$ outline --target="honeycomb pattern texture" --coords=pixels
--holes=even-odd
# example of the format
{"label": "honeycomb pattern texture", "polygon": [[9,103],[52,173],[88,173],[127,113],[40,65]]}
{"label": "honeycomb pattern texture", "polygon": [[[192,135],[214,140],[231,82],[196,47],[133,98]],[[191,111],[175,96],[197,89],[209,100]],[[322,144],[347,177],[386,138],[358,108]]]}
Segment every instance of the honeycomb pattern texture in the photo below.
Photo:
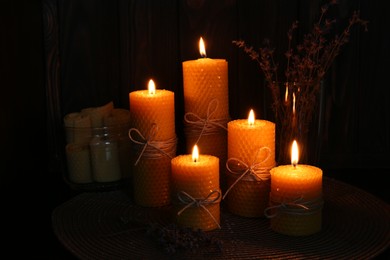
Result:
{"label": "honeycomb pattern texture", "polygon": [[149,207],[157,207],[169,205],[171,202],[170,196],[171,192],[171,172],[170,157],[165,156],[155,159],[149,159],[141,158],[137,165],[133,167],[132,173],[133,177],[133,194],[135,203],[142,206]]}
{"label": "honeycomb pattern texture", "polygon": [[138,129],[145,138],[147,138],[154,123],[157,127],[153,140],[157,141],[161,141],[173,138],[175,137],[175,121],[174,98],[174,93],[167,90],[157,90],[154,95],[149,94],[147,90],[142,90],[138,91],[134,91],[129,94],[130,109],[131,117],[131,127]]}
{"label": "honeycomb pattern texture", "polygon": [[[134,91],[129,94],[130,109],[131,117],[131,127],[136,129],[142,134],[145,139],[152,138],[149,140],[158,141],[165,141],[176,137],[175,128],[174,92],[160,89],[154,94],[149,94],[149,90],[144,90]],[[171,174],[170,158],[162,154],[156,158],[141,157],[140,161],[132,168],[133,180],[132,184],[135,202],[141,206],[152,207],[157,207],[170,204]],[[139,156],[139,151],[132,154],[132,161],[136,161]],[[150,136],[152,130],[156,125],[154,135]],[[176,146],[174,150],[176,154]]]}
{"label": "honeycomb pattern texture", "polygon": [[216,119],[222,119],[229,118],[228,87],[228,63],[222,59],[217,59],[201,58],[201,59],[183,62],[183,77],[184,97],[185,113],[191,112],[196,114],[202,118],[206,118],[209,104],[212,100],[217,99],[218,101],[218,106],[211,118]]}
{"label": "honeycomb pattern texture", "polygon": [[[269,169],[275,166],[275,124],[269,121],[256,119],[254,125],[249,125],[246,119],[239,119],[228,122],[228,159],[236,159],[247,165],[239,167],[243,173],[249,167],[256,165],[264,170],[260,174],[265,174],[269,173]],[[226,197],[228,210],[234,214],[246,217],[260,217],[264,215],[264,210],[268,205],[270,186],[270,181],[260,176],[264,180],[259,180],[251,177],[248,172],[245,177],[236,183],[230,190]],[[227,187],[231,187],[241,174],[231,174],[226,168],[227,183]]]}
{"label": "honeycomb pattern texture", "polygon": [[[212,191],[220,191],[219,176],[219,158],[214,156],[201,154],[198,162],[193,162],[192,155],[180,155],[171,160],[172,170],[172,199],[175,205],[176,210],[178,211],[187,205],[180,202],[178,198],[178,194],[183,191],[190,195],[193,199],[204,199],[208,197]],[[210,230],[217,228],[220,221],[220,203],[219,203],[205,205],[217,222],[201,207],[190,207],[185,210],[179,215],[177,215],[177,223],[183,226],[190,227],[195,229]]]}
{"label": "honeycomb pattern texture", "polygon": [[[322,199],[322,170],[314,166],[297,164],[296,168],[291,165],[282,165],[271,169],[271,189],[270,196],[272,199],[271,205],[289,202],[293,202],[298,199],[301,204]],[[301,236],[313,234],[321,230],[322,215],[322,205],[319,210],[309,211],[304,214],[290,214],[289,212],[279,211],[277,215],[271,219],[271,228],[276,232],[293,236]]]}
{"label": "honeycomb pattern texture", "polygon": [[322,227],[322,209],[311,214],[303,215],[296,215],[284,213],[280,213],[271,219],[270,223],[271,229],[278,233],[293,236],[305,236],[310,235],[316,233],[320,231]]}

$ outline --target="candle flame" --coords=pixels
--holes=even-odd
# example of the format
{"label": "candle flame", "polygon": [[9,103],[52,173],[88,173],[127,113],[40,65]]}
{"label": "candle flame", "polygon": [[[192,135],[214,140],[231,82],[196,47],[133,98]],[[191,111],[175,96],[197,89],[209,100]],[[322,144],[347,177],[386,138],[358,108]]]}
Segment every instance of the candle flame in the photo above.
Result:
{"label": "candle flame", "polygon": [[199,49],[201,57],[205,58],[206,56],[206,54],[205,45],[202,37],[200,37],[199,45]]}
{"label": "candle flame", "polygon": [[249,113],[248,120],[248,124],[250,125],[254,125],[255,119],[255,117],[253,109],[251,109]]}
{"label": "candle flame", "polygon": [[298,146],[296,140],[294,140],[292,144],[291,153],[291,162],[294,167],[298,164],[299,154]]}
{"label": "candle flame", "polygon": [[195,144],[193,148],[192,154],[192,158],[193,162],[195,162],[199,161],[199,153],[198,146]]}
{"label": "candle flame", "polygon": [[156,93],[156,89],[154,81],[151,79],[150,78],[148,85],[149,94],[154,94]]}

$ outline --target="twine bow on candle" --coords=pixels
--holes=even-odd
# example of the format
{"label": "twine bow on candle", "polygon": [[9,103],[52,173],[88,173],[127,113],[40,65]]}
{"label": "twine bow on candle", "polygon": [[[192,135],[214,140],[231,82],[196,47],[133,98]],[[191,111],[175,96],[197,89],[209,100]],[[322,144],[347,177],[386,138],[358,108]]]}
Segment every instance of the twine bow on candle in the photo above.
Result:
{"label": "twine bow on candle", "polygon": [[[226,126],[223,124],[226,124],[228,120],[226,119],[213,119],[211,118],[213,114],[214,114],[218,107],[218,99],[215,98],[209,102],[207,112],[206,118],[204,119],[192,112],[188,112],[184,115],[184,119],[187,124],[192,126],[191,131],[195,129],[194,133],[199,131],[195,131],[201,129],[200,132],[199,136],[196,142],[194,143],[198,143],[202,135],[206,133],[206,134],[215,132],[220,128],[227,130]],[[190,117],[194,117],[196,119],[194,120],[190,119]]]}
{"label": "twine bow on candle", "polygon": [[[235,181],[227,190],[222,198],[224,199],[232,188],[242,179],[246,176],[249,178],[246,179],[253,178],[249,180],[254,179],[258,181],[266,181],[270,179],[269,167],[262,166],[262,164],[268,160],[270,156],[271,152],[270,148],[266,147],[260,147],[257,151],[253,161],[251,165],[247,165],[246,163],[241,160],[237,158],[229,158],[226,162],[226,167],[229,172],[234,175],[240,175]],[[256,158],[257,158],[259,153],[264,150],[267,152],[267,156],[260,162],[256,162]],[[235,162],[233,166],[235,169],[233,170],[229,165],[234,162]]]}
{"label": "twine bow on candle", "polygon": [[211,192],[204,198],[195,198],[190,195],[184,191],[180,191],[177,196],[178,196],[179,201],[183,204],[187,204],[176,214],[181,215],[187,208],[192,207],[200,207],[204,209],[210,216],[217,225],[219,229],[220,228],[221,228],[219,223],[206,207],[205,205],[215,204],[220,203],[221,199],[221,191],[219,190],[215,190]]}
{"label": "twine bow on candle", "polygon": [[[323,205],[322,197],[309,201],[304,201],[303,196],[286,202],[280,202],[278,203],[272,200],[272,197],[270,200],[272,206],[267,207],[264,211],[264,215],[268,218],[276,217],[280,213],[284,213],[294,215],[309,215],[314,213],[321,209]],[[268,213],[274,210],[276,211],[273,213]]]}
{"label": "twine bow on candle", "polygon": [[[150,131],[149,129],[149,134],[146,139],[138,129],[134,128],[129,129],[128,135],[132,142],[140,146],[136,147],[137,152],[140,151],[137,159],[134,165],[136,166],[141,158],[143,156],[154,159],[159,158],[165,155],[172,159],[172,156],[175,154],[176,150],[177,138],[175,137],[167,140],[161,141],[154,141],[153,139],[157,132],[158,128],[156,124],[152,124]],[[132,135],[133,132],[137,133],[142,140],[142,141],[136,140]]]}

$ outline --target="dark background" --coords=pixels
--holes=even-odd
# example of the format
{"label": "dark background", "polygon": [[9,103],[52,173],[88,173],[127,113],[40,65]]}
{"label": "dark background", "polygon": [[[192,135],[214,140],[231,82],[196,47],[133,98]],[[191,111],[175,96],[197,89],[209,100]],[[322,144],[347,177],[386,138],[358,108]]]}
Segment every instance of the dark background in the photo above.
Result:
{"label": "dark background", "polygon": [[[178,138],[182,138],[183,99],[181,61],[198,58],[198,40],[201,35],[205,40],[208,57],[226,59],[229,64],[229,91],[230,113],[232,118],[245,118],[250,106],[264,119],[272,119],[269,91],[264,85],[264,79],[255,62],[232,44],[232,40],[242,39],[259,48],[265,38],[269,38],[277,49],[283,51],[287,42],[286,33],[293,20],[301,21],[296,37],[301,37],[316,19],[321,1],[299,0],[270,0],[248,1],[224,0],[168,0],[164,1],[136,0],[96,1],[92,0],[2,1],[0,10],[1,90],[1,121],[2,153],[0,165],[5,224],[9,224],[6,245],[17,245],[18,250],[12,250],[13,254],[29,253],[32,257],[56,259],[70,256],[59,244],[51,231],[50,214],[54,208],[78,193],[69,187],[63,179],[63,139],[62,118],[66,113],[74,112],[86,107],[102,105],[112,100],[116,107],[128,108],[128,92],[138,89],[144,89],[149,78],[154,77],[157,87],[175,91],[175,99]],[[386,10],[378,1],[360,0],[344,0],[332,11],[340,18],[338,30],[342,29],[353,10],[360,9],[362,18],[369,21],[369,32],[358,29],[351,31],[351,39],[335,62],[326,77],[326,88],[323,94],[325,114],[319,165],[324,171],[324,176],[338,179],[363,189],[388,202],[388,183],[390,148],[390,112],[388,75],[390,58],[387,15]],[[179,153],[182,148],[179,140]]]}

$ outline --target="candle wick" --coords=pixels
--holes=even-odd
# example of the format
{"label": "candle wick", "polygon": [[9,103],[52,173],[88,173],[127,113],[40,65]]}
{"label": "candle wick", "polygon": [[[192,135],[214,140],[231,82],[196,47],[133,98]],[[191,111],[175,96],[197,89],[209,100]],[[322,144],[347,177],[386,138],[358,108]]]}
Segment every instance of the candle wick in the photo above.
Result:
{"label": "candle wick", "polygon": [[298,164],[294,162],[293,165],[294,169],[295,169],[297,165]]}

